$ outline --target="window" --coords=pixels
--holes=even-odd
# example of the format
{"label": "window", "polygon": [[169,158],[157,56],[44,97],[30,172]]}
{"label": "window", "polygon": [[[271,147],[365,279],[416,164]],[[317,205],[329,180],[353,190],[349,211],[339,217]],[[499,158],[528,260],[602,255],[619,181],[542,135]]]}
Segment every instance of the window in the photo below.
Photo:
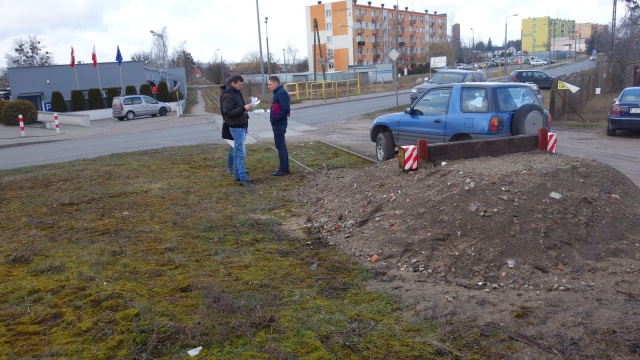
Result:
{"label": "window", "polygon": [[462,105],[461,103],[461,108],[463,112],[488,112],[488,107],[487,94],[486,89],[472,88],[462,88],[461,97]]}
{"label": "window", "polygon": [[327,49],[327,54],[329,57],[334,56],[334,52],[333,49]]}
{"label": "window", "polygon": [[430,115],[432,116],[446,114],[451,90],[449,89],[437,89],[435,90],[429,91],[418,101],[414,107],[414,109],[417,115]]}
{"label": "window", "polygon": [[331,10],[326,10],[326,18],[331,18]]}
{"label": "window", "polygon": [[330,23],[326,23],[326,30],[332,30],[332,24]]}
{"label": "window", "polygon": [[331,44],[332,42],[332,36],[327,36],[327,44]]}

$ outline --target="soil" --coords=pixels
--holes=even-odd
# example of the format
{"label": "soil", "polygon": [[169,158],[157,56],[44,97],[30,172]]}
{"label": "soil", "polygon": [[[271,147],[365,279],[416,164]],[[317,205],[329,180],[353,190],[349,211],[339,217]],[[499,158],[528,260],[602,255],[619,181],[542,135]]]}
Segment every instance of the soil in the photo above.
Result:
{"label": "soil", "polygon": [[368,286],[373,290],[390,292],[404,305],[407,315],[415,319],[437,320],[444,324],[451,319],[467,328],[458,335],[468,334],[467,346],[477,339],[483,348],[481,357],[519,359],[640,359],[640,188],[619,171],[595,161],[535,151],[488,158],[453,161],[426,166],[416,171],[402,171],[395,160],[356,170],[344,169],[317,172],[307,176],[305,187],[295,191],[295,196],[308,205],[302,218],[292,219],[288,226],[304,226],[315,239],[336,246],[362,263],[373,277]]}

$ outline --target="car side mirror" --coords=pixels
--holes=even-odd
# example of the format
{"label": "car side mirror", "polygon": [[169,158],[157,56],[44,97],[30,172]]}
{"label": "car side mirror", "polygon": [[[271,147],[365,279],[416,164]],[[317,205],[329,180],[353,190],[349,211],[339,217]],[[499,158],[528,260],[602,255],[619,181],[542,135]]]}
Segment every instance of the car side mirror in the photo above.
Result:
{"label": "car side mirror", "polygon": [[407,107],[409,108],[406,108],[404,112],[407,114],[411,115],[413,112],[413,108],[411,107]]}

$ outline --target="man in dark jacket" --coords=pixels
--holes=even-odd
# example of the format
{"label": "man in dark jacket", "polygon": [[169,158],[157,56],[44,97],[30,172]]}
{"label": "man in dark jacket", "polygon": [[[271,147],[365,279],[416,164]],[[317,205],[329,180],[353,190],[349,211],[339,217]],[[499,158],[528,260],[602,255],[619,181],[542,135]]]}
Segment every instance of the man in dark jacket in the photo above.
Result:
{"label": "man in dark jacket", "polygon": [[248,123],[248,112],[252,107],[252,103],[245,103],[241,92],[243,84],[243,78],[239,75],[235,75],[231,77],[228,85],[223,92],[221,99],[222,114],[225,122],[228,126],[234,141],[234,148],[235,152],[234,159],[234,177],[241,185],[250,187],[254,186],[249,178],[247,178],[244,162],[246,156],[245,141],[247,133]]}
{"label": "man in dark jacket", "polygon": [[288,152],[285,139],[285,135],[288,123],[288,118],[290,115],[290,96],[280,83],[278,76],[271,76],[268,80],[268,89],[273,92],[273,98],[270,113],[270,120],[274,136],[274,141],[279,157],[279,166],[277,170],[271,173],[271,175],[278,176],[282,176],[290,174],[288,156]]}

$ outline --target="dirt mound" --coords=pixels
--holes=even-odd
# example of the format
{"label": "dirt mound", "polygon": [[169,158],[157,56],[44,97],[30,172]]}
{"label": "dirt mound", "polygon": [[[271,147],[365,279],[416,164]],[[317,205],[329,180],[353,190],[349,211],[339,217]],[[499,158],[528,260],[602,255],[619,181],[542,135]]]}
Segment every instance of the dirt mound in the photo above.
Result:
{"label": "dirt mound", "polygon": [[[490,324],[513,338],[537,339],[518,352],[524,357],[556,354],[621,358],[640,355],[639,307],[640,289],[638,282],[640,266],[640,189],[633,182],[613,168],[594,161],[537,152],[529,152],[493,158],[453,161],[410,172],[400,170],[395,161],[377,164],[363,170],[337,170],[311,175],[297,196],[308,203],[305,226],[320,240],[334,244],[364,262],[376,276],[371,288],[392,291],[421,318],[466,317],[476,320],[479,326]],[[618,346],[614,353],[607,346]]]}

